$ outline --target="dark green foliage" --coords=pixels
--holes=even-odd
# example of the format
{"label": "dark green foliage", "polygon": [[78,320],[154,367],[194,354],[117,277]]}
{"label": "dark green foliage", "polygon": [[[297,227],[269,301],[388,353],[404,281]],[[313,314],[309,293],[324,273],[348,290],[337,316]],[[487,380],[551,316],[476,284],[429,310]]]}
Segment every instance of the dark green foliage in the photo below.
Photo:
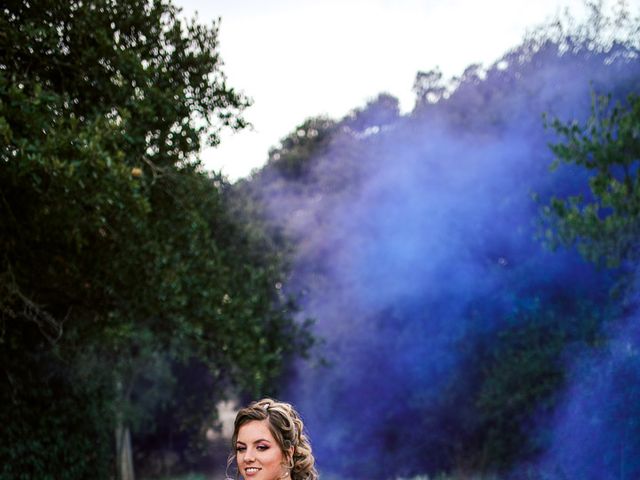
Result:
{"label": "dark green foliage", "polygon": [[640,150],[640,96],[633,94],[628,97],[625,103],[618,102],[612,103],[609,97],[593,96],[592,117],[584,124],[564,123],[556,118],[551,124],[564,141],[551,146],[556,158],[555,167],[565,164],[581,167],[589,171],[588,190],[566,198],[553,198],[550,204],[544,208],[544,213],[550,225],[546,237],[554,244],[576,245],[583,255],[590,260],[610,266],[618,266],[623,260],[636,260],[639,254],[638,245],[638,236],[640,232],[640,176],[639,172]]}
{"label": "dark green foliage", "polygon": [[602,319],[610,317],[590,302],[581,302],[571,311],[559,312],[548,306],[544,308],[537,302],[533,304],[514,313],[507,326],[501,330],[496,341],[479,358],[482,370],[480,384],[475,396],[478,415],[476,419],[477,445],[470,450],[477,452],[476,464],[483,470],[503,469],[544,449],[546,445],[544,438],[538,438],[542,428],[535,432],[534,425],[541,422],[555,407],[558,393],[567,384],[564,361],[572,347],[579,349],[587,345],[595,345],[603,341],[601,330]]}
{"label": "dark green foliage", "polygon": [[272,149],[269,153],[269,165],[275,167],[280,174],[289,179],[300,179],[308,173],[311,165],[311,159],[326,152],[333,134],[336,130],[335,121],[322,117],[308,119],[300,125],[290,134],[282,140],[279,148]]}
{"label": "dark green foliage", "polygon": [[[0,434],[2,474],[14,478],[107,478],[113,466],[111,444],[116,412],[141,435],[153,429],[154,411],[173,405],[180,412],[174,425],[194,437],[213,416],[213,405],[232,391],[265,392],[288,357],[303,352],[311,342],[307,329],[292,321],[293,305],[276,287],[285,273],[283,257],[260,243],[259,227],[242,224],[231,210],[225,179],[205,174],[195,157],[204,141],[217,144],[220,127],[240,128],[245,124],[240,113],[249,102],[226,85],[217,52],[217,25],[207,27],[179,20],[176,8],[166,1],[63,1],[6,2],[0,13],[0,354],[3,427]],[[172,404],[180,365],[201,365],[206,373],[192,403]]]}
{"label": "dark green foliage", "polygon": [[113,415],[107,401],[109,397],[108,392],[96,390],[97,386],[77,382],[73,384],[68,377],[65,366],[50,355],[27,356],[22,352],[11,352],[22,360],[21,366],[12,365],[10,388],[0,388],[2,438],[0,445],[0,478],[9,480],[87,478],[88,474],[98,480],[111,478],[112,439]]}

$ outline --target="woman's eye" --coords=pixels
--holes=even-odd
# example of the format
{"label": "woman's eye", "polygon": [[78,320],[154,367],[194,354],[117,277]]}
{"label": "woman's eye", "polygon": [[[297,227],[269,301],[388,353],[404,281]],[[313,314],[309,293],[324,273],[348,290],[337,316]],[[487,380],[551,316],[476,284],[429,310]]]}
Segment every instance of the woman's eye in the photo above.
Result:
{"label": "woman's eye", "polygon": [[237,453],[238,452],[242,452],[246,450],[246,447],[238,446],[236,448]]}
{"label": "woman's eye", "polygon": [[257,446],[257,448],[259,451],[264,451],[268,449],[269,447],[265,445],[261,445]]}

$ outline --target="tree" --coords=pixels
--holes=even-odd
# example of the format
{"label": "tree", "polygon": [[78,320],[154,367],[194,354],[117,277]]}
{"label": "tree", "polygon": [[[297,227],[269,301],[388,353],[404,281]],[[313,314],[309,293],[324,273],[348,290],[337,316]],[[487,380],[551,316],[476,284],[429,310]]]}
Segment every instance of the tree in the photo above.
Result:
{"label": "tree", "polygon": [[336,124],[333,120],[323,117],[308,118],[292,132],[281,140],[278,148],[272,148],[269,153],[268,168],[273,168],[284,177],[290,179],[301,179],[308,173],[312,165],[311,158],[326,153],[333,135],[336,130]]}
{"label": "tree", "polygon": [[437,67],[436,69],[425,72],[421,71],[418,72],[414,81],[413,89],[416,95],[416,106],[422,107],[428,104],[435,104],[443,98],[447,90],[447,89],[443,82],[442,73]]}
{"label": "tree", "polygon": [[556,156],[554,167],[564,164],[584,168],[589,172],[588,189],[566,198],[554,197],[543,211],[548,222],[547,237],[553,244],[575,245],[585,257],[592,261],[610,266],[618,266],[626,260],[637,260],[640,253],[638,242],[640,230],[640,177],[638,168],[640,159],[640,96],[631,93],[625,104],[617,102],[613,105],[609,96],[593,96],[592,115],[584,125],[574,122],[566,124],[557,119],[552,121],[552,126],[565,140],[551,147]]}
{"label": "tree", "polygon": [[[0,445],[0,478],[109,478],[113,450],[107,447],[115,426],[143,425],[158,405],[168,405],[177,365],[204,364],[208,373],[200,393],[204,412],[182,412],[183,427],[201,431],[212,405],[231,391],[265,392],[288,356],[304,352],[311,340],[306,329],[292,320],[293,305],[276,287],[284,274],[284,263],[278,252],[262,249],[250,227],[239,222],[229,210],[226,180],[203,172],[196,156],[204,142],[215,145],[221,128],[241,129],[245,124],[241,112],[250,102],[226,84],[217,48],[218,27],[182,21],[172,3],[162,0],[7,1],[0,14],[0,298],[0,358],[3,380],[0,391],[2,429]],[[98,450],[88,438],[102,439]]]}

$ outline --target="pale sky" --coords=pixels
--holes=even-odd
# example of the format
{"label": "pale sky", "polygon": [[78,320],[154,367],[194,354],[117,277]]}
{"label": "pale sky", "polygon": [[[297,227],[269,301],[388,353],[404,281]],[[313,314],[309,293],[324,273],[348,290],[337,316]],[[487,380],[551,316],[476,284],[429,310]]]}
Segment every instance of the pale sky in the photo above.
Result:
{"label": "pale sky", "polygon": [[207,24],[220,16],[219,48],[229,85],[248,94],[255,103],[244,114],[255,128],[237,133],[223,135],[220,147],[203,151],[202,157],[207,168],[223,172],[232,181],[247,175],[267,160],[268,150],[307,118],[323,114],[338,119],[384,91],[396,96],[405,112],[413,108],[412,85],[417,72],[440,68],[446,78],[460,75],[469,64],[478,63],[488,66],[521,41],[525,32],[567,9],[580,19],[586,10],[582,0],[315,0],[173,0],[190,19],[197,10],[199,22]]}

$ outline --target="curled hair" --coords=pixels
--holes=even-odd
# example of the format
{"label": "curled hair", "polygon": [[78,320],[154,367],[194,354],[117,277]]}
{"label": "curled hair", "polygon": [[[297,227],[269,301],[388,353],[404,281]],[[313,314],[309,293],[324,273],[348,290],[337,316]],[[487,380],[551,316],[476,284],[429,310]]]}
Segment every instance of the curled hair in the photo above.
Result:
{"label": "curled hair", "polygon": [[[266,398],[252,403],[238,412],[235,419],[232,440],[232,452],[229,458],[229,465],[235,458],[235,451],[238,434],[241,427],[249,422],[267,420],[268,428],[281,449],[290,468],[291,480],[318,480],[318,474],[315,468],[315,460],[312,454],[310,442],[306,434],[302,420],[291,404]],[[289,453],[293,446],[293,454]]]}

